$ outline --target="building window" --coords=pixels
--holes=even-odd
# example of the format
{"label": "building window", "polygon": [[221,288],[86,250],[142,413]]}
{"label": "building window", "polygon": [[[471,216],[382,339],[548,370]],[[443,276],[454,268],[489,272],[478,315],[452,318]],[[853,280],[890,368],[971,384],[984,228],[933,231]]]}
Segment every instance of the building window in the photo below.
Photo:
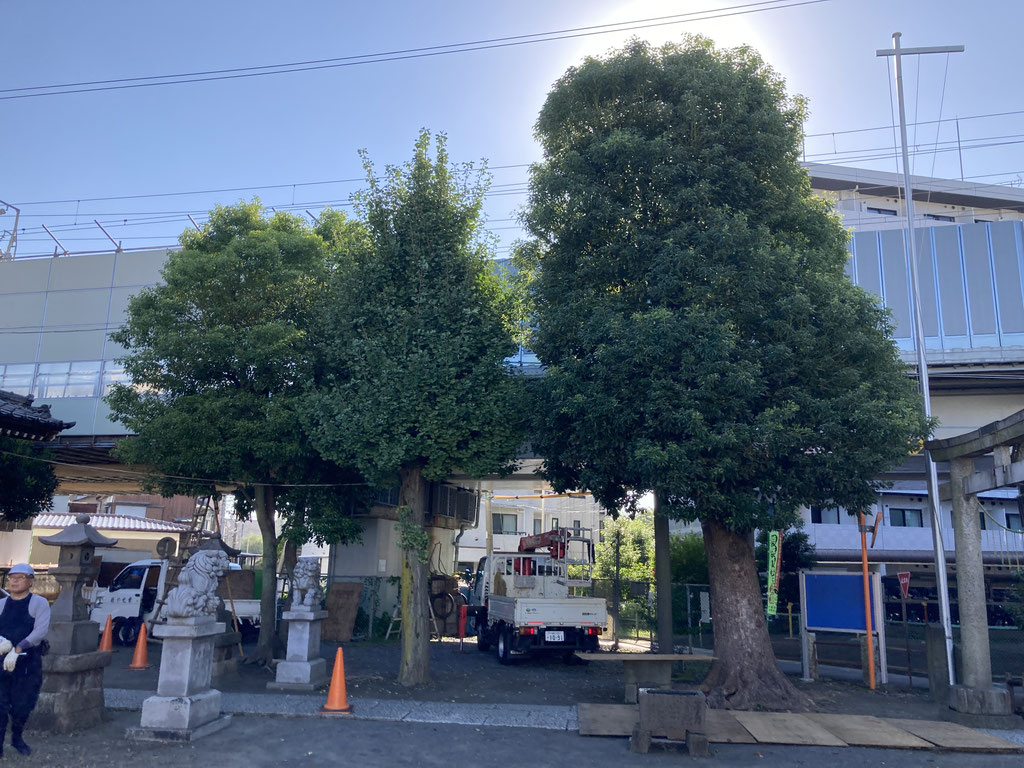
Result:
{"label": "building window", "polygon": [[533,531],[534,535],[542,533],[542,519],[535,517],[533,521]]}
{"label": "building window", "polygon": [[924,214],[924,218],[926,219],[945,222],[955,222],[955,217],[946,215],[934,214]]}
{"label": "building window", "polygon": [[551,517],[551,529],[549,530],[557,530],[559,527],[559,518],[555,517]]}
{"label": "building window", "polygon": [[492,513],[492,532],[495,534],[513,534],[517,533],[517,514],[510,514]]}
{"label": "building window", "polygon": [[36,383],[36,397],[42,399],[71,397],[95,397],[100,377],[100,361],[87,361],[89,362],[59,363],[40,363]]}
{"label": "building window", "polygon": [[1006,527],[1013,531],[1024,531],[1022,527],[1022,515],[1019,513],[1006,513]]}
{"label": "building window", "polygon": [[811,514],[811,522],[815,524],[840,524],[838,508],[825,508],[813,506],[810,508]]}
{"label": "building window", "polygon": [[20,395],[26,396],[31,394],[35,364],[0,364],[0,389]]}
{"label": "building window", "polygon": [[890,525],[894,527],[915,527],[919,528],[923,527],[922,509],[914,509],[890,508],[889,512],[890,516]]}
{"label": "building window", "polygon": [[102,395],[105,396],[109,393],[114,383],[121,383],[125,384],[129,383],[128,377],[121,365],[113,361],[108,361],[103,364],[102,383]]}
{"label": "building window", "polygon": [[897,216],[898,214],[897,210],[891,209],[872,207],[867,207],[866,210],[871,213],[888,216]]}
{"label": "building window", "polygon": [[980,530],[986,530],[987,528],[986,513],[982,510],[979,514],[979,520]]}
{"label": "building window", "polygon": [[602,518],[599,522],[599,543],[604,543],[605,539],[605,531],[606,519]]}

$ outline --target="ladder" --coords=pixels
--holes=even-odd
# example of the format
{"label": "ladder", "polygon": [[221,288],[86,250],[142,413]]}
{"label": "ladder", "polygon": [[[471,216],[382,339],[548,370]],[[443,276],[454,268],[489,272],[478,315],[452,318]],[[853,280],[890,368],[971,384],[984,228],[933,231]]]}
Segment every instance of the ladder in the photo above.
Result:
{"label": "ladder", "polygon": [[[553,562],[561,566],[556,582],[572,587],[588,587],[592,585],[594,562],[594,547],[591,528],[559,528],[559,546],[550,548]],[[576,572],[570,576],[570,566]]]}
{"label": "ladder", "polygon": [[[431,622],[434,628],[429,638],[440,640],[442,639],[442,631],[436,617],[430,600],[428,600],[428,606]],[[385,637],[385,642],[390,638],[392,631],[399,632],[395,627],[396,624],[401,624],[402,620],[401,613],[397,610],[392,613],[388,628]]]}

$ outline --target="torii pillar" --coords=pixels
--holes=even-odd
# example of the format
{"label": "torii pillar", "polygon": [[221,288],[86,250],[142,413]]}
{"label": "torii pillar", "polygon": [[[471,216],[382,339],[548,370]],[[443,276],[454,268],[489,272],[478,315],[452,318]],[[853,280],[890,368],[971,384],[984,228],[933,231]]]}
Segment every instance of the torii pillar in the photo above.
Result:
{"label": "torii pillar", "polygon": [[[950,690],[949,718],[971,725],[983,727],[1017,727],[1020,721],[1014,714],[1012,691],[993,686],[978,493],[996,488],[1024,484],[1024,461],[1013,462],[1014,448],[1024,445],[1024,409],[1002,420],[985,425],[974,431],[946,439],[929,441],[924,445],[936,461],[950,461],[950,482],[940,488],[940,498],[951,500],[956,555],[957,591],[960,620],[961,681]],[[994,469],[976,472],[975,459],[989,455],[993,457]]]}

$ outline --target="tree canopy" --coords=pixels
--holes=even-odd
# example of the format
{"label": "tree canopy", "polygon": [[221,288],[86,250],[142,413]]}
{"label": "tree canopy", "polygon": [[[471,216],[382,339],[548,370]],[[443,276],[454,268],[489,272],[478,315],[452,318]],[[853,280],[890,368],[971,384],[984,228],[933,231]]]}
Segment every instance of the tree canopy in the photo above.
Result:
{"label": "tree canopy", "polygon": [[53,495],[57,488],[58,482],[50,465],[41,460],[47,457],[46,447],[38,442],[17,439],[0,435],[0,516],[6,522],[18,522],[51,509]]}
{"label": "tree canopy", "polygon": [[[107,399],[114,416],[136,434],[118,444],[117,453],[125,462],[146,464],[155,470],[149,485],[164,493],[207,493],[216,488],[237,488],[240,511],[255,510],[263,533],[264,553],[276,552],[275,509],[294,512],[286,525],[309,536],[345,541],[358,536],[359,527],[344,515],[366,492],[357,473],[324,460],[314,451],[299,419],[303,392],[322,362],[321,337],[316,331],[317,310],[327,283],[361,235],[358,227],[337,213],[327,213],[315,229],[296,217],[279,213],[267,219],[258,202],[214,209],[201,231],[186,231],[181,238],[183,249],[168,255],[161,285],[144,290],[130,301],[124,325],[110,337],[127,350],[121,361],[132,384],[115,386]],[[264,559],[264,620],[259,644],[266,649],[273,642],[275,561],[271,555]]]}
{"label": "tree canopy", "polygon": [[[618,509],[635,490],[653,490],[667,513],[682,520],[701,519],[708,549],[712,594],[761,614],[749,535],[755,527],[787,527],[803,503],[859,508],[874,500],[874,475],[900,462],[927,431],[918,396],[890,337],[890,320],[877,301],[846,278],[846,233],[826,202],[812,194],[808,177],[798,163],[804,105],[787,96],[782,79],[750,49],[717,50],[706,39],[690,38],[683,44],[654,49],[640,42],[572,68],[554,85],[536,124],[545,159],[533,167],[526,224],[537,240],[535,351],[548,370],[540,388],[540,414],[534,425],[534,448],[546,458],[545,471],[557,488],[587,488],[609,509]],[[734,650],[716,647],[720,667],[746,667],[745,680],[756,673],[744,659],[761,651],[739,626]],[[740,697],[727,693],[728,703],[743,706],[767,691],[751,683]],[[716,627],[728,623],[728,607],[715,605]]]}
{"label": "tree canopy", "polygon": [[403,570],[403,661],[399,679],[405,684],[423,683],[429,678],[426,567],[422,548],[428,544],[424,530],[425,481],[441,481],[457,469],[474,477],[510,468],[520,448],[522,437],[517,408],[519,384],[504,362],[517,349],[512,337],[517,328],[514,294],[494,270],[492,246],[482,231],[481,205],[488,178],[469,166],[455,167],[449,161],[444,137],[421,133],[411,161],[401,167],[388,167],[379,181],[366,160],[369,189],[356,201],[369,237],[347,271],[338,273],[323,319],[332,330],[325,369],[319,371],[307,410],[313,443],[328,459],[357,468],[375,487],[389,487],[400,481],[401,539],[408,552]]}

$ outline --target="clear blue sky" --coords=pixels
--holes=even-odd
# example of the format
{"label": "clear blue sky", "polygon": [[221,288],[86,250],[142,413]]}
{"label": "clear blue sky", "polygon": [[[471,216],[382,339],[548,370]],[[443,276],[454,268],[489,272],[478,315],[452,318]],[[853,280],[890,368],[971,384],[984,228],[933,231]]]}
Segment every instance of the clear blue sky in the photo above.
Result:
{"label": "clear blue sky", "polygon": [[[378,165],[405,161],[420,128],[447,132],[453,160],[489,161],[495,179],[486,212],[504,247],[517,236],[515,210],[525,201],[526,164],[540,158],[531,130],[549,87],[569,66],[636,36],[659,43],[689,32],[706,34],[723,46],[751,44],[784,76],[791,91],[809,99],[807,159],[895,171],[894,131],[847,132],[891,125],[890,63],[875,57],[875,49],[891,47],[891,33],[902,31],[904,47],[965,44],[966,53],[910,58],[905,67],[909,121],[958,117],[962,145],[987,145],[962,151],[964,176],[991,183],[1018,183],[1024,172],[1024,113],[982,118],[976,116],[1024,110],[1019,51],[1024,1],[837,0],[784,7],[802,0],[718,0],[450,2],[299,2],[181,0],[174,4],[55,1],[4,3],[0,10],[4,32],[0,56],[0,198],[22,208],[18,257],[54,251],[41,225],[48,225],[72,253],[110,246],[91,221],[98,218],[126,248],[174,244],[190,213],[200,221],[210,207],[258,195],[266,205],[316,213],[327,200],[342,208],[363,174],[356,151],[364,147]],[[247,78],[25,98],[7,98],[37,92],[9,89],[301,62],[532,34],[701,11],[731,12],[769,7],[762,12],[445,55]],[[916,174],[960,177],[955,122],[912,127],[910,140],[922,150],[913,161]],[[148,195],[250,187],[262,189],[168,196]],[[0,216],[0,231],[13,225],[11,214]],[[135,199],[85,201],[109,196],[146,196]],[[950,152],[930,152],[937,139]]]}

